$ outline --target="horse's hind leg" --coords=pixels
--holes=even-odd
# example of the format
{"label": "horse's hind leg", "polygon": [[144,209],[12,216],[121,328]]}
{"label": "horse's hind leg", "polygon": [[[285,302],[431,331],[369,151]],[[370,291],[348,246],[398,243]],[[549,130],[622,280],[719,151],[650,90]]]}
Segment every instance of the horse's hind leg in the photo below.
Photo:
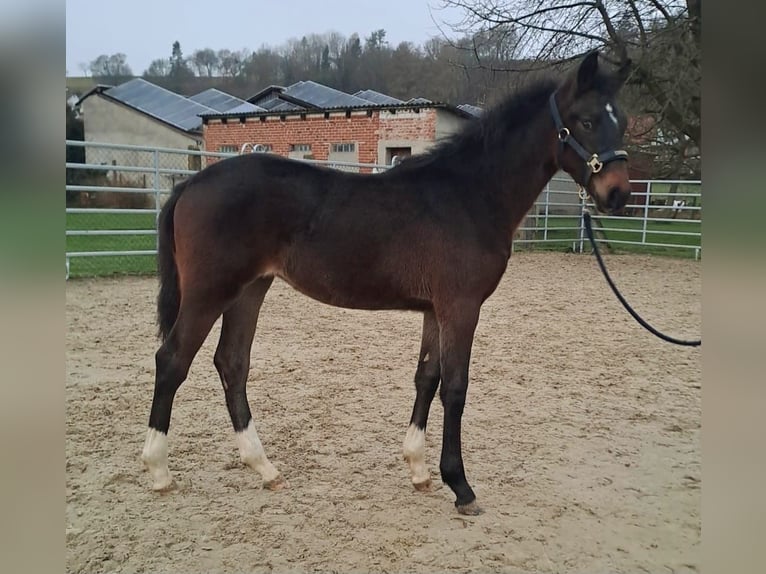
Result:
{"label": "horse's hind leg", "polygon": [[409,466],[414,487],[418,490],[429,490],[431,486],[430,473],[425,463],[425,433],[430,407],[439,384],[440,378],[440,356],[439,327],[433,311],[426,311],[424,315],[422,339],[418,365],[415,376],[416,396],[410,423],[405,438],[403,448],[404,457]]}
{"label": "horse's hind leg", "polygon": [[220,314],[219,310],[209,306],[209,301],[196,303],[187,299],[179,311],[177,320],[165,341],[155,355],[156,363],[156,373],[154,393],[149,420],[149,427],[141,457],[153,480],[153,490],[162,491],[173,487],[173,481],[168,468],[168,449],[167,438],[173,401],[178,389],[185,379],[192,361]]}
{"label": "horse's hind leg", "polygon": [[231,307],[224,312],[220,340],[214,358],[214,362],[223,386],[228,409],[234,429],[241,460],[261,475],[265,487],[275,490],[283,488],[286,484],[276,469],[267,458],[253,422],[246,394],[246,385],[250,362],[250,354],[260,309],[266,294],[273,281],[272,277],[259,279],[245,290]]}

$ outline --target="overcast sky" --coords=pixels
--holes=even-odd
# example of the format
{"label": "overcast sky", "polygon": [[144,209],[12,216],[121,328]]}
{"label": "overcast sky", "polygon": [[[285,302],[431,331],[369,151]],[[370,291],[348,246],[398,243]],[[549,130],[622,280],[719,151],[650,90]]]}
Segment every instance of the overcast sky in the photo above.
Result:
{"label": "overcast sky", "polygon": [[141,74],[155,58],[170,57],[172,42],[178,40],[185,56],[201,48],[240,50],[246,48],[255,51],[264,44],[275,47],[290,39],[313,33],[336,31],[347,37],[356,32],[363,38],[376,29],[386,29],[388,42],[394,46],[403,40],[421,44],[431,37],[440,35],[439,26],[449,35],[450,29],[443,24],[458,21],[462,13],[453,10],[447,11],[440,8],[441,0],[226,0],[220,1],[174,0],[66,0],[66,66],[69,75],[83,75],[81,64],[87,64],[101,54],[124,53],[134,74]]}

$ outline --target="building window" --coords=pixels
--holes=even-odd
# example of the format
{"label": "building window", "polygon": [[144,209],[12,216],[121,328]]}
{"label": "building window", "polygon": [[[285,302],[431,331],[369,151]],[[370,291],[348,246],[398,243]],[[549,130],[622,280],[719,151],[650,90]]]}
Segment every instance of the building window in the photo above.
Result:
{"label": "building window", "polygon": [[344,143],[332,143],[331,149],[333,153],[351,153],[355,152],[355,143],[351,142]]}
{"label": "building window", "polygon": [[311,150],[311,145],[306,143],[301,143],[303,144],[291,144],[290,147],[290,151],[293,152],[310,152]]}
{"label": "building window", "polygon": [[230,145],[226,144],[228,145],[220,145],[219,148],[219,152],[224,153],[237,153],[238,151],[238,147],[234,145]]}

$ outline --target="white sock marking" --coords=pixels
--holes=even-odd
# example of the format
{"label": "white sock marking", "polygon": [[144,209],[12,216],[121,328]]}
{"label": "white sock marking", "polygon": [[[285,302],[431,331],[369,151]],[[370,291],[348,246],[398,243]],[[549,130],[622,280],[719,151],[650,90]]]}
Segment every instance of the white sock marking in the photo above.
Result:
{"label": "white sock marking", "polygon": [[144,447],[142,453],[141,458],[153,480],[153,490],[162,490],[171,486],[173,481],[168,468],[168,450],[167,435],[153,428],[149,428],[147,433]]}
{"label": "white sock marking", "polygon": [[408,428],[406,434],[403,447],[404,456],[408,463],[411,471],[413,483],[418,484],[426,482],[430,479],[430,474],[425,462],[425,431],[419,428],[412,423]]}
{"label": "white sock marking", "polygon": [[618,126],[618,120],[614,112],[612,105],[608,102],[605,107],[606,110],[615,126]]}
{"label": "white sock marking", "polygon": [[235,433],[235,438],[240,454],[241,461],[246,464],[254,470],[260,473],[264,482],[268,483],[276,479],[281,475],[267,458],[261,442],[258,436],[253,420],[251,419],[248,424],[247,428],[243,431]]}

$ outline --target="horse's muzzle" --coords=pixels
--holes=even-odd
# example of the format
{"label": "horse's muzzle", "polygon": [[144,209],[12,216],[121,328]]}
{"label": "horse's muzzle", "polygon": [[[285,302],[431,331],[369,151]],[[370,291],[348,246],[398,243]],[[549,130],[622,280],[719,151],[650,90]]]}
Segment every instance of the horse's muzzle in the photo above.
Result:
{"label": "horse's muzzle", "polygon": [[631,193],[630,187],[625,188],[618,186],[612,186],[608,192],[605,204],[607,210],[612,213],[618,212],[626,205]]}

